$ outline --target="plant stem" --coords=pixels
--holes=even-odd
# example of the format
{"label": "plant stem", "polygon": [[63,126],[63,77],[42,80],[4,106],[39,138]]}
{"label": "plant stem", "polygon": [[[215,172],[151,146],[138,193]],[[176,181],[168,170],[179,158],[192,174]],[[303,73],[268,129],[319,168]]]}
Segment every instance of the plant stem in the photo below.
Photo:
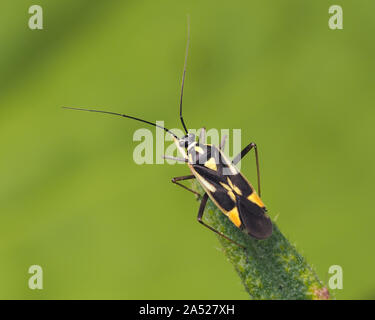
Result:
{"label": "plant stem", "polygon": [[[318,278],[316,274],[307,262],[304,257],[299,254],[296,249],[282,234],[273,221],[273,232],[272,236],[265,240],[258,240],[251,237],[239,229],[209,200],[207,204],[204,216],[205,220],[213,227],[238,243],[242,244],[247,248],[244,249],[219,236],[218,237],[225,254],[239,275],[243,284],[251,299],[329,299],[329,294],[328,290]],[[193,188],[202,191],[197,182],[193,182]]]}

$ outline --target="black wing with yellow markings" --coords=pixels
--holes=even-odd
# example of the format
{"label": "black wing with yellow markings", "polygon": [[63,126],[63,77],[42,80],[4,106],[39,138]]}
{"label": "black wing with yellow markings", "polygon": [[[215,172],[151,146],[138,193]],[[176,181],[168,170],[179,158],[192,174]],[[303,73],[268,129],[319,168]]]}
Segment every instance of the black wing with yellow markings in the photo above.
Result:
{"label": "black wing with yellow markings", "polygon": [[[200,145],[196,149],[204,152],[194,152],[191,158],[193,164],[190,165],[193,173],[201,184],[211,199],[228,218],[238,227],[245,230],[250,235],[258,239],[264,239],[269,237],[272,233],[272,223],[266,212],[266,208],[254,189],[246,179],[225,157],[218,149],[212,146]],[[207,159],[202,159],[203,154]]]}

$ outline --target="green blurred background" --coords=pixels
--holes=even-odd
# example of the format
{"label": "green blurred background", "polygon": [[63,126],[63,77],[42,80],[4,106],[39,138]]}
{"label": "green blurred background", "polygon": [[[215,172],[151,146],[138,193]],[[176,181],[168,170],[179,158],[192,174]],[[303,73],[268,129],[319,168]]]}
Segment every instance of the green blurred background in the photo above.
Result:
{"label": "green blurred background", "polygon": [[[128,113],[151,120],[164,120],[168,127],[179,127],[178,112],[179,91],[186,39],[186,13],[191,17],[191,42],[184,101],[186,122],[190,128],[242,128],[242,145],[255,140],[260,148],[263,192],[263,199],[281,229],[313,265],[323,281],[328,281],[328,267],[337,263],[344,269],[344,290],[336,290],[336,298],[374,298],[375,283],[373,187],[374,183],[374,98],[375,45],[373,40],[375,3],[369,0],[355,1],[213,1],[45,1],[2,1],[0,76],[0,216],[0,298],[41,299],[89,298],[140,299],[246,299],[247,295],[233,269],[220,251],[216,237],[196,222],[198,204],[191,195],[170,183],[171,177],[189,173],[187,167],[166,165],[136,165],[133,161],[133,132],[143,126],[130,120],[64,110],[60,106],[94,106],[113,111]],[[40,264],[44,271],[44,289],[31,291],[27,286],[29,265]],[[344,11],[344,30],[328,29],[328,7],[333,4],[341,4]],[[28,7],[34,4],[40,4],[44,11],[44,30],[28,29]],[[254,181],[254,165],[252,156],[242,163],[243,173]]]}

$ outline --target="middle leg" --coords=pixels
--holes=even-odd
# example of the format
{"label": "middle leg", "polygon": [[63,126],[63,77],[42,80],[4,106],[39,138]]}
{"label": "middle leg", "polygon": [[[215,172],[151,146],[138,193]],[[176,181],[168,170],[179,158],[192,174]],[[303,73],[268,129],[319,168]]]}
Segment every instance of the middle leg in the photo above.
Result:
{"label": "middle leg", "polygon": [[206,193],[205,193],[202,198],[200,206],[197,217],[198,222],[200,223],[207,228],[216,233],[220,236],[243,248],[245,248],[244,246],[238,243],[226,236],[222,233],[210,226],[206,224],[203,220],[203,216],[204,210],[206,206],[208,198],[208,194]]}

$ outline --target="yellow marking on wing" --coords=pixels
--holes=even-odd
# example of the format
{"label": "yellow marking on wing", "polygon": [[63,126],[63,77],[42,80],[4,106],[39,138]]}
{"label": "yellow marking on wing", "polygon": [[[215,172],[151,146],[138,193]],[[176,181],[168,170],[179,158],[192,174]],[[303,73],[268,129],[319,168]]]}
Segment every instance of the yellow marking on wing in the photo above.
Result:
{"label": "yellow marking on wing", "polygon": [[233,192],[234,191],[228,191],[227,193],[234,202],[236,201],[236,198]]}
{"label": "yellow marking on wing", "polygon": [[227,177],[227,181],[229,185],[231,188],[232,189],[233,189],[233,185],[230,179],[228,178],[230,177]]}
{"label": "yellow marking on wing", "polygon": [[234,185],[233,189],[238,195],[242,195],[242,193],[240,189],[236,186]]}
{"label": "yellow marking on wing", "polygon": [[240,189],[232,183],[230,179],[229,178],[228,176],[227,179],[229,186],[230,184],[231,189],[235,191],[238,195],[242,195],[242,193]]}
{"label": "yellow marking on wing", "polygon": [[212,170],[217,171],[217,168],[216,163],[214,157],[211,157],[209,160],[204,163],[204,166]]}
{"label": "yellow marking on wing", "polygon": [[[242,195],[241,191],[235,186],[233,187],[235,188],[232,188],[226,184],[221,182],[220,181],[221,186],[227,190],[228,191],[227,193],[231,199],[235,202],[236,202],[236,197],[233,191],[234,190],[237,194]],[[238,193],[236,190],[236,189],[239,191]]]}
{"label": "yellow marking on wing", "polygon": [[241,225],[241,221],[239,215],[239,213],[237,207],[234,207],[232,210],[227,213],[227,215],[232,222],[238,227],[242,226]]}
{"label": "yellow marking on wing", "polygon": [[258,205],[260,207],[265,207],[265,206],[260,198],[255,191],[249,196],[248,195],[248,200],[249,200],[254,203]]}
{"label": "yellow marking on wing", "polygon": [[195,147],[195,151],[201,154],[204,154],[204,151],[201,147],[197,146]]}
{"label": "yellow marking on wing", "polygon": [[220,183],[226,190],[231,191],[231,189],[227,184],[220,182]]}

